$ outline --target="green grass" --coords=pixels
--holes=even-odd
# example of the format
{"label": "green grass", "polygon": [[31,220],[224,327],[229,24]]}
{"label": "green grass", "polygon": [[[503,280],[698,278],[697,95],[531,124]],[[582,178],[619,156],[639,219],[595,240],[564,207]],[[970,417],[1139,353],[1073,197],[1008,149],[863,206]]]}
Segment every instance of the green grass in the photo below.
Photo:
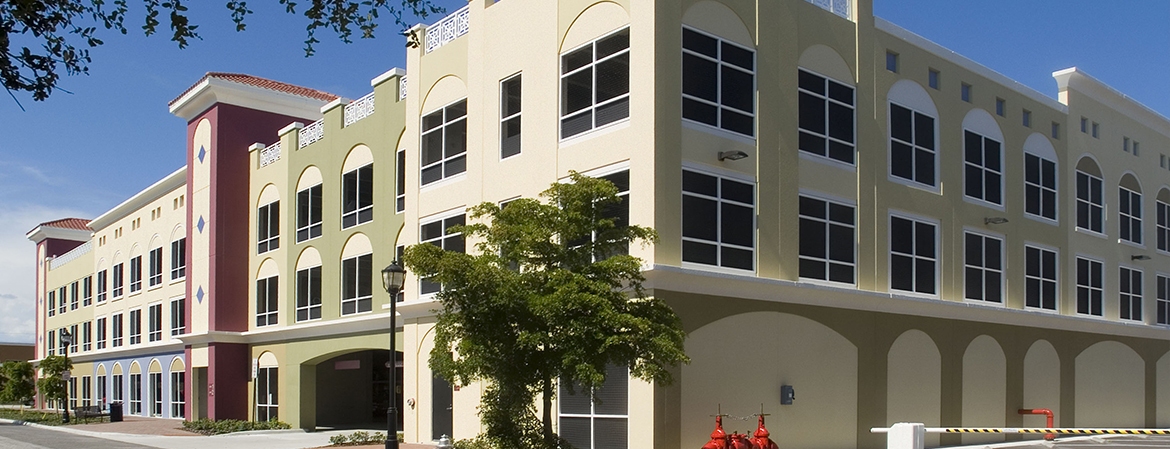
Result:
{"label": "green grass", "polygon": [[13,420],[17,420],[32,423],[57,426],[62,424],[62,416],[60,412],[50,412],[26,410],[22,413],[20,410],[4,408],[0,410],[0,418]]}

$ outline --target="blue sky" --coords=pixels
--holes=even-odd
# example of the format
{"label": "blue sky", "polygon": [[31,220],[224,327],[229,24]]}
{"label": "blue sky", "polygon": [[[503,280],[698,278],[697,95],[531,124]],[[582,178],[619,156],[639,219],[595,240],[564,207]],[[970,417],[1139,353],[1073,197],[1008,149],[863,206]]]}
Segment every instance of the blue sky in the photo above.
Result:
{"label": "blue sky", "polygon": [[[287,15],[275,0],[252,2],[248,30],[238,34],[221,2],[190,2],[192,18],[204,38],[181,50],[163,34],[145,38],[137,29],[141,10],[129,17],[129,35],[103,34],[106,45],[93,50],[89,76],[62,76],[59,86],[73,93],[56,92],[47,102],[33,102],[28,96],[17,96],[27,110],[22,112],[11,99],[0,96],[0,190],[7,194],[0,196],[0,341],[33,341],[33,246],[23,235],[38,223],[67,216],[93,218],[184,164],[185,122],[167,113],[167,103],[209,71],[242,72],[357,98],[370,92],[369,80],[391,68],[404,66],[404,41],[391,23],[384,24],[377,39],[341,43],[328,31],[320,31],[316,56],[303,57],[304,22],[301,16]],[[1170,116],[1170,26],[1170,2],[1143,0],[984,0],[963,2],[930,0],[875,0],[875,14],[1052,97],[1057,93],[1051,73],[1074,65],[1161,113]],[[462,0],[437,0],[451,12],[466,3]],[[413,21],[434,23],[437,17]]]}

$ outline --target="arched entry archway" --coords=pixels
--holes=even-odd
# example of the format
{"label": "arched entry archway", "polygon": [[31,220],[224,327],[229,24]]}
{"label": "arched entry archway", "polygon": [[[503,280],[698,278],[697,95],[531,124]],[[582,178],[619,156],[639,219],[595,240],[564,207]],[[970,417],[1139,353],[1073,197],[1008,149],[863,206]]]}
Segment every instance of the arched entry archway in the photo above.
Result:
{"label": "arched entry archway", "polygon": [[[389,375],[390,351],[386,349],[366,349],[356,348],[326,354],[307,360],[301,366],[302,422],[307,423],[310,417],[317,428],[385,428],[389,401]],[[398,430],[403,429],[402,364],[402,353],[396,350],[397,388]],[[308,397],[315,407],[305,407]],[[312,416],[304,415],[312,412]]]}

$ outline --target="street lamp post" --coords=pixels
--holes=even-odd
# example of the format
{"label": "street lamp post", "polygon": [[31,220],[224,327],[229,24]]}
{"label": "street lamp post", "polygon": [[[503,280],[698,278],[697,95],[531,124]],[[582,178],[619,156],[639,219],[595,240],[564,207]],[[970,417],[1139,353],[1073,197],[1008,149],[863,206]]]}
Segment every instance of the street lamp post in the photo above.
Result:
{"label": "street lamp post", "polygon": [[[73,337],[66,329],[62,328],[60,332],[60,342],[63,347],[65,354],[65,359],[66,367],[68,367],[69,346],[73,343]],[[62,423],[70,423],[69,408],[68,409],[69,399],[68,380],[63,378],[62,381],[64,383],[63,388],[65,392],[65,398],[63,406],[64,412]],[[68,368],[65,373],[69,372]]]}
{"label": "street lamp post", "polygon": [[399,449],[399,442],[397,436],[397,411],[396,406],[397,402],[396,379],[397,358],[396,353],[396,304],[398,300],[398,296],[402,289],[406,272],[399,261],[395,260],[381,272],[384,288],[390,296],[390,318],[391,322],[390,335],[389,392],[389,402],[387,414],[388,425],[388,432],[385,444],[385,449]]}

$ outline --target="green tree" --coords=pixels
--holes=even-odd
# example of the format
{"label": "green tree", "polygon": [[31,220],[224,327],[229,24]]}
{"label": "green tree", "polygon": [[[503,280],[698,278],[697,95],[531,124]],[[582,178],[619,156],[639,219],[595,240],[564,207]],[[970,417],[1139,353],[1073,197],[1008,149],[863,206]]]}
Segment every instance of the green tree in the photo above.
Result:
{"label": "green tree", "polygon": [[475,254],[447,251],[430,244],[413,245],[405,251],[405,264],[414,272],[443,285],[430,367],[439,375],[460,386],[478,380],[487,380],[479,413],[486,429],[483,436],[491,446],[503,449],[554,448],[567,445],[552,430],[552,404],[558,380],[568,380],[590,394],[604,383],[607,365],[628,366],[631,376],[664,384],[671,383],[670,368],[689,361],[683,350],[685,335],[678,317],[663,301],[645,295],[641,260],[625,254],[632,243],[649,243],[658,238],[652,229],[620,223],[611,211],[621,200],[613,183],[572,172],[570,182],[556,184],[541,194],[545,201],[518,199],[503,207],[487,202],[469,209],[474,224],[453,228],[475,242]]}
{"label": "green tree", "polygon": [[31,401],[35,394],[35,371],[31,363],[26,361],[8,361],[0,365],[0,373],[5,379],[3,387],[0,391],[0,402],[15,402],[20,403],[22,412],[24,404]]}
{"label": "green tree", "polygon": [[[88,73],[89,49],[103,44],[98,34],[103,30],[127,34],[126,19],[131,13],[131,3],[138,4],[136,0],[30,0],[0,0],[0,81],[14,101],[18,92],[31,93],[34,100],[46,100],[57,87],[61,70],[70,75]],[[373,38],[382,14],[390,16],[400,32],[406,32],[411,17],[425,19],[428,15],[442,13],[443,9],[429,0],[308,0],[300,14],[307,20],[305,46],[306,56],[312,55],[314,44],[319,43],[315,33],[320,29],[333,30],[343,42],[349,43],[356,29],[361,38]],[[162,24],[171,30],[169,38],[184,49],[191,40],[199,40],[198,25],[188,20],[188,4],[182,0],[142,0],[143,13],[141,28],[147,36],[154,34]],[[245,31],[247,16],[253,13],[245,0],[227,0],[226,6],[237,31]],[[277,0],[289,14],[297,14],[297,8],[302,5],[294,0]],[[417,45],[417,37],[410,36],[409,44]]]}
{"label": "green tree", "polygon": [[[36,381],[37,388],[46,401],[65,401],[67,394],[66,384],[63,380],[63,373],[72,368],[72,362],[64,356],[54,355],[50,355],[41,360],[39,367],[42,373],[42,377]],[[68,404],[62,404],[63,408]]]}

